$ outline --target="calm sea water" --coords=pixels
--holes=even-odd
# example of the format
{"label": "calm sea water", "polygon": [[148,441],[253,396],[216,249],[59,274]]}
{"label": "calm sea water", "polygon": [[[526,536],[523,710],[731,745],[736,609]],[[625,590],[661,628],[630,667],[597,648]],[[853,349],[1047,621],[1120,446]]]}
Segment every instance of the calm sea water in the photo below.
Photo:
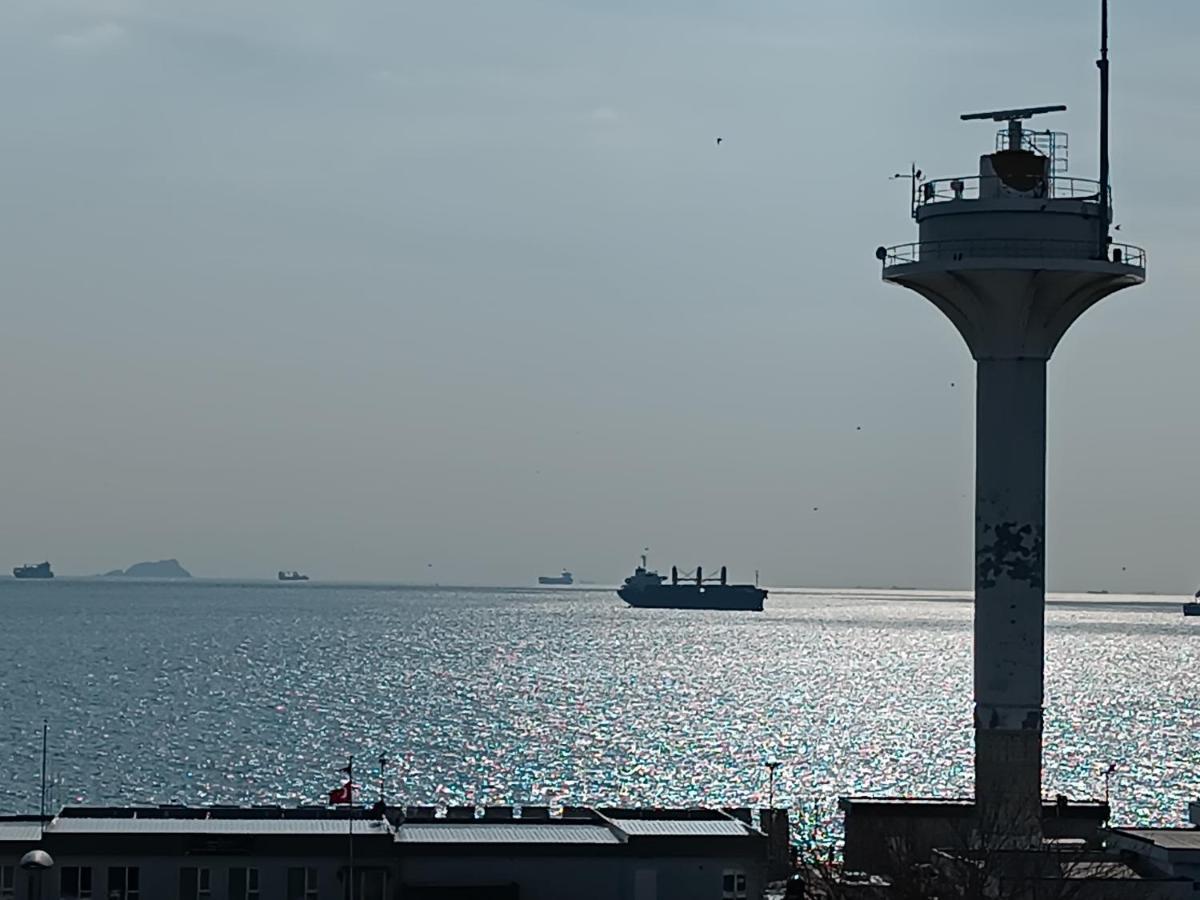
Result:
{"label": "calm sea water", "polygon": [[[776,802],[800,805],[825,822],[839,793],[969,795],[971,787],[971,606],[964,596],[879,591],[773,592],[765,614],[633,610],[605,590],[486,590],[200,582],[0,581],[4,641],[0,669],[0,810],[37,810],[41,721],[50,721],[52,798],[66,802],[320,802],[352,752],[369,800],[378,794],[377,756],[386,750],[398,763],[387,775],[388,798],[414,802],[678,804],[746,804],[766,801],[765,760],[779,758]],[[1107,763],[1119,764],[1111,789],[1118,819],[1127,823],[1178,823],[1200,791],[1200,707],[1196,686],[1200,620],[1184,620],[1174,599],[1113,597],[1061,597],[1048,610],[1046,791],[1100,797]]]}

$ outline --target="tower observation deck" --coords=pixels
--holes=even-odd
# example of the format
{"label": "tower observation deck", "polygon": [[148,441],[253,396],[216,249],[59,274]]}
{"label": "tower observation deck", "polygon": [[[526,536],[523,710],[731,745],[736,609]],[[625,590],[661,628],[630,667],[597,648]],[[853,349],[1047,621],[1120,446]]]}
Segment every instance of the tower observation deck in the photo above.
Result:
{"label": "tower observation deck", "polygon": [[[912,214],[919,227],[919,241],[878,249],[884,280],[916,290],[940,308],[959,330],[976,359],[998,356],[1043,356],[1048,359],[1066,329],[1086,308],[1113,291],[1145,281],[1145,252],[1140,248],[1110,240],[1111,191],[1102,200],[1100,182],[1054,174],[1050,157],[1029,148],[1022,120],[1041,113],[1065,110],[1061,105],[964,115],[963,120],[986,118],[1008,122],[1008,147],[980,157],[978,175],[913,182]],[[965,305],[960,302],[964,288],[974,297],[981,291],[994,300]],[[1025,284],[1020,300],[996,282]],[[1003,289],[1004,300],[996,300],[996,289]]]}
{"label": "tower observation deck", "polygon": [[[1044,673],[1046,365],[1066,330],[1088,309],[1109,294],[1144,282],[1147,257],[1142,249],[1110,240],[1111,205],[1108,184],[1062,176],[1022,126],[1032,116],[1063,110],[1065,106],[1004,110],[961,117],[1007,123],[1007,146],[979,157],[978,175],[924,181],[914,172],[912,214],[919,228],[919,241],[877,249],[884,281],[916,291],[943,312],[959,332],[977,363],[976,430],[974,697],[976,809],[980,827],[1012,846],[1034,847],[1040,843],[1042,718]],[[1107,180],[1107,140],[1102,136],[1102,179]],[[1102,67],[1102,98],[1107,90],[1107,69]]]}

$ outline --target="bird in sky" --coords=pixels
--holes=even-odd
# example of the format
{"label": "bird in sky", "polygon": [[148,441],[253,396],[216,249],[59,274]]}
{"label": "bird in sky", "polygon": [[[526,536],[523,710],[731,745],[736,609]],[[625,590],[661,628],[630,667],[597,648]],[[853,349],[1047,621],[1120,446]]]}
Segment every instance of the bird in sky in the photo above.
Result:
{"label": "bird in sky", "polygon": [[716,137],[715,141],[718,146],[722,143],[723,139],[722,137]]}

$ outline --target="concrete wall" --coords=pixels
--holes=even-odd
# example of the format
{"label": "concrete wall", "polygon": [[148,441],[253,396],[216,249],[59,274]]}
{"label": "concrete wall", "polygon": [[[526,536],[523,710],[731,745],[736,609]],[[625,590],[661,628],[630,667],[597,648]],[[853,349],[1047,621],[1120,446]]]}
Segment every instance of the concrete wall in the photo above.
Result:
{"label": "concrete wall", "polygon": [[[998,247],[1008,241],[1012,245],[1007,248],[1010,253],[1020,254],[1023,246],[1045,242],[1058,250],[1051,255],[1077,256],[1086,259],[1097,244],[1099,216],[1096,204],[1064,199],[1009,199],[1005,200],[974,200],[933,204],[922,208],[919,214],[919,233],[921,242],[964,241],[984,240],[996,242]],[[1079,252],[1070,252],[1077,243]],[[998,248],[994,255],[1005,255]]]}
{"label": "concrete wall", "polygon": [[[347,864],[346,858],[294,857],[191,856],[69,855],[55,854],[55,868],[43,874],[41,897],[45,900],[59,897],[61,870],[69,866],[92,867],[92,900],[106,900],[109,888],[108,868],[120,866],[136,866],[139,871],[139,895],[142,900],[172,900],[179,896],[180,870],[184,866],[209,867],[211,880],[211,900],[228,900],[229,868],[257,868],[259,872],[259,893],[262,900],[283,900],[286,896],[289,867],[311,867],[317,869],[317,884],[320,898],[343,898],[343,871]],[[389,896],[395,896],[398,870],[394,860],[365,859],[357,861],[359,872],[368,867],[387,870]],[[17,869],[15,900],[33,900],[29,887],[29,874]],[[0,856],[0,865],[17,865],[21,856]]]}
{"label": "concrete wall", "polygon": [[[875,803],[851,800],[842,804],[844,815],[844,861],[848,870],[884,875],[894,872],[899,861],[901,869],[913,863],[927,862],[934,848],[964,849],[972,845],[974,828],[974,806],[967,803]],[[1089,849],[1099,846],[1102,826],[1108,811],[1100,804],[1068,804],[1064,810],[1051,802],[1043,806],[1042,829],[1045,838],[1080,838]]]}
{"label": "concrete wall", "polygon": [[453,885],[457,886],[514,884],[518,886],[520,900],[561,900],[568,897],[574,900],[721,900],[724,871],[733,870],[746,874],[747,900],[760,900],[765,888],[765,863],[757,860],[710,858],[617,858],[593,856],[508,858],[489,856],[431,856],[404,859],[401,864],[401,877],[405,885]]}
{"label": "concrete wall", "polygon": [[[519,900],[673,900],[722,900],[723,875],[728,869],[746,874],[746,900],[761,900],[765,889],[765,860],[757,858],[651,857],[600,855],[565,856],[543,850],[536,855],[510,856],[443,853],[436,855],[357,859],[356,868],[359,873],[368,868],[386,870],[388,898],[403,898],[403,886],[452,887],[515,885]],[[42,875],[41,899],[58,898],[62,867],[91,866],[93,900],[107,900],[109,866],[138,866],[140,900],[172,900],[179,896],[181,866],[208,867],[211,874],[211,900],[241,900],[228,897],[230,867],[258,868],[261,900],[282,900],[286,897],[288,868],[305,866],[317,869],[319,900],[341,900],[344,891],[342,878],[347,862],[345,856],[208,856],[103,854],[75,855],[55,853],[55,868]],[[29,874],[16,868],[16,900],[31,900],[38,895],[29,891]],[[22,852],[0,850],[0,865],[18,866]]]}
{"label": "concrete wall", "polygon": [[792,868],[789,811],[785,808],[766,809],[758,809],[759,819],[758,827],[767,837],[767,875],[770,880],[775,881],[786,879],[790,875]]}

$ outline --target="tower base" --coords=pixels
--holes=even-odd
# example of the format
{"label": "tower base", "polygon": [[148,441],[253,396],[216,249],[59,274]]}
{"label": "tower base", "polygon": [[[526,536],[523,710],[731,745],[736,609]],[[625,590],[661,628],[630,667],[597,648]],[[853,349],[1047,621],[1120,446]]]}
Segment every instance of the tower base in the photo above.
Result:
{"label": "tower base", "polygon": [[977,728],[975,738],[976,755],[975,776],[977,801],[976,822],[978,846],[989,849],[1035,849],[1040,847],[1042,838],[1041,761],[1041,730],[1008,731]]}

